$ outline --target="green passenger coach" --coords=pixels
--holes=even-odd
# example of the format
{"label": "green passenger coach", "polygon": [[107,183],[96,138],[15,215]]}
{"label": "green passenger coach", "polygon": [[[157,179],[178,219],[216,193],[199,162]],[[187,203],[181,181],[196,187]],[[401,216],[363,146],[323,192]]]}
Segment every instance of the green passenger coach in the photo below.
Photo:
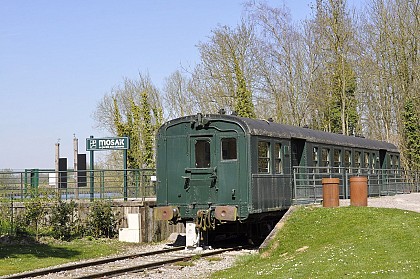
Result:
{"label": "green passenger coach", "polygon": [[290,126],[263,120],[249,119],[232,115],[218,114],[200,114],[183,117],[166,122],[159,130],[157,136],[157,206],[155,210],[155,219],[184,223],[193,222],[199,230],[217,230],[222,223],[225,229],[230,225],[241,230],[250,230],[250,224],[255,225],[271,218],[278,218],[292,203],[293,167],[358,168],[356,167],[387,168],[390,164],[399,165],[399,156],[398,149],[390,143]]}

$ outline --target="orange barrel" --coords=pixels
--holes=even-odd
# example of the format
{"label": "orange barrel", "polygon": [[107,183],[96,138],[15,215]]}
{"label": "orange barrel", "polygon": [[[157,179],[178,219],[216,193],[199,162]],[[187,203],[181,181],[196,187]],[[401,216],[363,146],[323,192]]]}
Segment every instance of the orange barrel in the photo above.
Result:
{"label": "orange barrel", "polygon": [[323,191],[323,207],[338,207],[339,205],[339,178],[324,178],[322,179]]}
{"label": "orange barrel", "polygon": [[350,177],[350,204],[353,206],[367,206],[367,200],[368,190],[367,177],[365,176],[356,176],[354,177]]}

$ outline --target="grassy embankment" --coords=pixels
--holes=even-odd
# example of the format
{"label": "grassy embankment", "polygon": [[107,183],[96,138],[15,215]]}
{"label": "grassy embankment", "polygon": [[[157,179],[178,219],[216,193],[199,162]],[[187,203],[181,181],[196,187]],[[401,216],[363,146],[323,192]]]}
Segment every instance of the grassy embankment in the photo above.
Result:
{"label": "grassy embankment", "polygon": [[117,253],[123,251],[127,248],[137,244],[122,243],[117,240],[101,239],[95,240],[80,239],[69,242],[64,242],[51,240],[50,242],[31,244],[18,244],[8,245],[0,244],[0,276],[42,268],[84,259],[97,258]]}
{"label": "grassy embankment", "polygon": [[267,249],[259,254],[240,258],[235,267],[215,273],[212,278],[360,278],[419,278],[420,270],[420,213],[406,211],[394,209],[357,207],[333,208],[320,208],[306,207],[298,210],[290,216],[282,230],[278,234]]}

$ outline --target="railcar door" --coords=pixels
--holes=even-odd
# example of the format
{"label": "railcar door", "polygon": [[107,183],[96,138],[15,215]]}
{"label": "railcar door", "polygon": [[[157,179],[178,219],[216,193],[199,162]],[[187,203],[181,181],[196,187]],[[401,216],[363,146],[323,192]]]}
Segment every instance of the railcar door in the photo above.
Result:
{"label": "railcar door", "polygon": [[240,177],[239,172],[239,160],[242,159],[242,164],[247,163],[243,160],[246,158],[239,158],[240,149],[244,155],[245,151],[241,150],[245,147],[241,146],[238,146],[238,136],[233,133],[225,133],[220,135],[217,140],[218,144],[216,146],[216,153],[220,162],[218,165],[217,173],[218,177],[218,197],[219,198],[217,202],[220,204],[237,204],[241,197],[240,195],[239,182]]}
{"label": "railcar door", "polygon": [[213,136],[198,136],[190,138],[190,159],[190,167],[185,169],[185,183],[184,187],[186,191],[187,199],[188,204],[195,206],[199,208],[208,207],[209,203],[214,202],[216,193],[217,173],[215,154],[215,145]]}

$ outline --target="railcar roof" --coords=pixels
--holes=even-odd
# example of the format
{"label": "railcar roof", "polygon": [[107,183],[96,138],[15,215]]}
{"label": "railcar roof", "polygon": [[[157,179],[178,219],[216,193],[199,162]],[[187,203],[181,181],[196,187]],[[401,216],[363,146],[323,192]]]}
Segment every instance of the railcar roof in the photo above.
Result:
{"label": "railcar roof", "polygon": [[[289,139],[292,138],[304,139],[310,142],[316,142],[326,144],[347,146],[378,150],[383,149],[393,152],[399,152],[397,147],[393,144],[387,142],[368,139],[365,138],[325,132],[311,129],[271,122],[266,120],[250,119],[231,115],[215,114],[208,114],[206,115],[202,115],[204,119],[211,122],[216,121],[223,121],[236,123],[241,126],[246,134],[285,138]],[[197,119],[197,115],[193,115],[175,119],[163,125],[164,126],[186,121],[190,122]]]}

